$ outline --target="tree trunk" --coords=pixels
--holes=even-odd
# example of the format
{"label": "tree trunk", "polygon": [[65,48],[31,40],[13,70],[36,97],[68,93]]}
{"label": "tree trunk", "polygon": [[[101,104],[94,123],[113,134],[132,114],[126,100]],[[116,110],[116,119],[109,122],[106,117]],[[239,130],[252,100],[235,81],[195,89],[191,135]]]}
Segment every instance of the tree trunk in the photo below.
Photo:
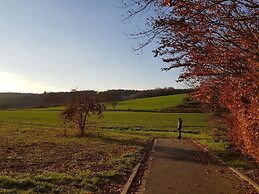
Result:
{"label": "tree trunk", "polygon": [[79,134],[80,136],[84,136],[85,135],[84,130],[84,126],[81,126],[79,130]]}

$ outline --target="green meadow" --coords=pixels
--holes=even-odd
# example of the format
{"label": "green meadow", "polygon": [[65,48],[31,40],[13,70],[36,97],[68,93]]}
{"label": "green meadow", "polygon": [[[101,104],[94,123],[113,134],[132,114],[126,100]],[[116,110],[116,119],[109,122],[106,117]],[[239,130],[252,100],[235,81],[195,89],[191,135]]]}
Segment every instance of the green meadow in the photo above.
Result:
{"label": "green meadow", "polygon": [[[18,110],[10,110],[0,111],[0,156],[0,193],[85,193],[89,192],[106,193],[119,193],[130,175],[134,167],[141,157],[149,141],[154,137],[164,137],[175,138],[177,134],[176,124],[179,117],[183,118],[183,138],[194,138],[208,146],[212,146],[214,150],[222,151],[225,148],[219,143],[215,143],[210,135],[210,128],[208,120],[208,115],[204,113],[171,113],[149,112],[119,111],[110,111],[104,112],[103,117],[99,118],[91,115],[86,131],[86,136],[82,137],[77,137],[73,125],[64,125],[59,115],[63,107],[53,107],[55,108]],[[120,102],[117,107],[122,110],[129,105],[131,108],[147,110],[157,110],[169,106],[178,106],[186,95],[175,95],[173,96],[159,97]],[[175,102],[168,102],[174,98]],[[153,109],[151,102],[155,103]],[[145,102],[142,106],[140,101]]]}
{"label": "green meadow", "polygon": [[[183,120],[185,129],[199,129],[208,127],[208,116],[204,113],[170,113],[148,112],[138,112],[111,111],[107,112],[104,112],[102,118],[97,118],[94,116],[90,116],[89,120],[90,124],[96,123],[103,128],[120,127],[133,127],[140,126],[144,128],[161,129],[161,130],[166,128],[170,130],[176,129],[177,120],[180,116]],[[54,127],[65,127],[60,117],[60,111],[46,110],[13,110],[9,111],[0,111],[1,124],[6,123],[6,124],[21,125],[43,126]]]}
{"label": "green meadow", "polygon": [[[157,97],[143,98],[131,100],[127,100],[118,102],[118,104],[115,108],[118,110],[126,110],[130,109],[134,111],[134,110],[153,111],[158,111],[164,108],[167,108],[174,107],[183,103],[183,99],[188,96],[185,94],[178,94],[176,95],[161,96]],[[108,109],[112,109],[112,107],[109,103],[107,106]]]}

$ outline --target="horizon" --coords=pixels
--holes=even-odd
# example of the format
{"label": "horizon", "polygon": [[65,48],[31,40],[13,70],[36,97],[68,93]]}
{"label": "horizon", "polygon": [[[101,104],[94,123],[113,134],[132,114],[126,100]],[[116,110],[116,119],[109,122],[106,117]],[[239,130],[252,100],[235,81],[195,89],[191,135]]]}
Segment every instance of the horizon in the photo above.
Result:
{"label": "horizon", "polygon": [[119,8],[118,9],[119,0],[114,0],[107,2],[103,2],[101,6],[98,2],[88,2],[81,0],[77,0],[72,2],[68,0],[58,0],[54,1],[48,0],[43,1],[37,0],[25,0],[22,2],[15,0],[2,0],[0,10],[0,24],[1,28],[0,35],[0,82],[1,80],[0,92],[42,93],[45,91],[57,92],[58,91],[69,91],[74,88],[99,90],[102,91],[111,88],[126,88],[145,89],[168,86],[169,87],[181,88],[185,86],[176,82],[178,76],[181,71],[180,69],[167,72],[161,72],[161,68],[165,66],[161,59],[154,58],[152,50],[156,48],[155,42],[150,44],[141,51],[134,53],[132,49],[140,40],[135,41],[128,37],[125,32],[136,32],[139,26],[144,25],[140,20],[132,23],[126,24],[122,22],[122,16],[127,11]]}
{"label": "horizon", "polygon": [[41,95],[39,94],[50,93],[68,93],[75,89],[75,90],[80,92],[83,91],[87,91],[104,92],[113,90],[117,91],[115,90],[124,90],[139,91],[139,92],[151,90],[161,89],[172,88],[176,90],[181,90],[190,89],[192,88],[182,88],[166,87],[167,86],[163,87],[148,88],[144,89],[135,89],[119,88],[113,88],[105,90],[101,90],[87,89],[81,89],[75,88],[68,91],[45,91],[41,93],[25,92],[4,92],[0,91],[0,94],[37,94]]}

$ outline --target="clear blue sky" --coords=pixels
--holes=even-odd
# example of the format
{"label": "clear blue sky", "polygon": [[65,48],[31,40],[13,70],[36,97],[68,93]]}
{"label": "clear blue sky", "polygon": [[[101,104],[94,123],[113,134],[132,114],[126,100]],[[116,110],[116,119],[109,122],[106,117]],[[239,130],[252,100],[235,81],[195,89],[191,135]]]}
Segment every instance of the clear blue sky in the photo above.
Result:
{"label": "clear blue sky", "polygon": [[91,0],[0,0],[0,92],[33,92],[40,93],[46,91],[69,91],[74,88],[85,89],[103,90],[120,88],[133,89],[143,89],[159,87],[174,87],[179,88],[183,87],[175,82],[179,71],[161,72],[160,69],[165,65],[158,59],[154,58],[151,51],[155,45],[145,48],[141,54],[132,52],[132,47],[136,42],[126,37],[124,32],[129,31],[135,32],[136,25],[141,25],[141,22],[128,24],[121,22],[122,16],[125,10],[120,9],[115,5],[120,5],[120,0],[105,0],[101,1]]}

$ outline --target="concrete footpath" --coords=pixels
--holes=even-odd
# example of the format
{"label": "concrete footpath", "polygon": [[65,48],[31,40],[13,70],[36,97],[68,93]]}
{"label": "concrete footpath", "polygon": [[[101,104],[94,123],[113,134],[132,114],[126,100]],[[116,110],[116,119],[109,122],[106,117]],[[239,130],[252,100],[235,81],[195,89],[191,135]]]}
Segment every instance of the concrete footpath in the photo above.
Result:
{"label": "concrete footpath", "polygon": [[141,193],[150,194],[191,194],[221,194],[226,193],[230,194],[241,193],[255,193],[249,189],[252,187],[246,185],[246,183],[240,179],[226,167],[219,163],[218,161],[202,151],[199,147],[194,144],[189,140],[185,139],[180,140],[174,139],[169,139],[159,138],[161,139],[156,139],[153,148],[153,152],[150,159],[150,166],[145,174]]}

